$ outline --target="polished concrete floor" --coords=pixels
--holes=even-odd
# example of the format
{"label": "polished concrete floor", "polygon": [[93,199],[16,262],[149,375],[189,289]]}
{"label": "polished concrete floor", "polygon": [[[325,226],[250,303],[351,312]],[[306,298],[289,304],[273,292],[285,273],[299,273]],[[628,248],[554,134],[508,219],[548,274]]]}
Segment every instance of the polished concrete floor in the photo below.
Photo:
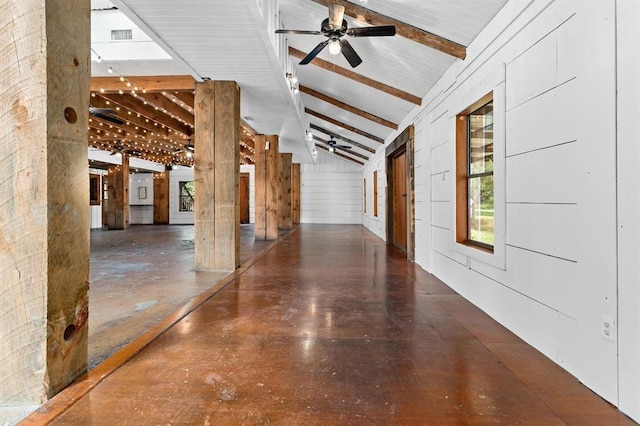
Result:
{"label": "polished concrete floor", "polygon": [[[165,226],[132,226],[124,231],[92,230],[91,235],[90,280],[89,356],[89,367],[92,368],[100,362],[156,324],[165,317],[220,281],[227,273],[194,273],[194,226],[169,225]],[[267,246],[270,242],[254,240],[253,225],[241,225],[241,263],[245,262]]]}
{"label": "polished concrete floor", "polygon": [[616,425],[635,424],[554,364],[436,279],[404,259],[404,255],[359,226],[303,225],[225,281],[224,286],[170,321],[165,331],[125,355],[110,357],[27,419],[26,424],[39,424],[52,419],[52,425],[176,425],[183,424],[216,425],[282,424],[287,425],[375,425],[534,424]]}

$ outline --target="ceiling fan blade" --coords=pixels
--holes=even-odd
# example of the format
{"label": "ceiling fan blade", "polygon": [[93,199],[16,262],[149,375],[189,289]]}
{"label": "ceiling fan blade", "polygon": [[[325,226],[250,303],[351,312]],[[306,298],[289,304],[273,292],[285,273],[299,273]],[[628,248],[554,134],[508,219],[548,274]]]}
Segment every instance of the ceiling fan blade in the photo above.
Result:
{"label": "ceiling fan blade", "polygon": [[362,63],[362,60],[356,52],[348,41],[344,39],[340,40],[341,47],[341,51],[344,56],[347,60],[353,69],[357,66]]}
{"label": "ceiling fan blade", "polygon": [[392,25],[386,26],[363,27],[355,28],[351,28],[347,30],[347,34],[354,37],[365,37],[388,36],[394,36],[396,33],[396,27]]}
{"label": "ceiling fan blade", "polygon": [[332,29],[338,29],[342,27],[343,20],[345,8],[344,6],[337,4],[330,4],[329,7],[329,23]]}
{"label": "ceiling fan blade", "polygon": [[349,149],[353,148],[351,146],[341,145],[335,145],[336,148],[343,149]]}
{"label": "ceiling fan blade", "polygon": [[303,30],[295,30],[279,29],[274,32],[277,34],[289,34],[308,35],[319,35],[323,34],[319,31]]}
{"label": "ceiling fan blade", "polygon": [[329,42],[329,40],[325,40],[325,41],[318,44],[305,58],[301,60],[299,64],[301,65],[305,65],[309,63],[327,46]]}

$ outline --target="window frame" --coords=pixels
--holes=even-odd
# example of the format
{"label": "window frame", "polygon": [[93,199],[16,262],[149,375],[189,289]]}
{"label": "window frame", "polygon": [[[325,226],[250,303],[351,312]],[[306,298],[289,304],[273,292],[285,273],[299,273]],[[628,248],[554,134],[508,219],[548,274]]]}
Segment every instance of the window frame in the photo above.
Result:
{"label": "window frame", "polygon": [[[505,83],[501,81],[493,90],[480,92],[476,90],[468,94],[472,102],[461,105],[460,112],[451,117],[455,122],[452,128],[452,147],[455,164],[454,180],[452,178],[454,207],[452,211],[454,229],[451,240],[451,249],[457,253],[467,257],[467,264],[474,260],[502,269],[506,269],[506,187],[505,183],[506,167],[505,141],[506,125],[506,108]],[[476,243],[470,243],[467,237],[468,229],[468,166],[467,119],[459,119],[476,110],[490,101],[493,98],[494,143],[493,164],[494,190],[494,243],[492,249]]]}

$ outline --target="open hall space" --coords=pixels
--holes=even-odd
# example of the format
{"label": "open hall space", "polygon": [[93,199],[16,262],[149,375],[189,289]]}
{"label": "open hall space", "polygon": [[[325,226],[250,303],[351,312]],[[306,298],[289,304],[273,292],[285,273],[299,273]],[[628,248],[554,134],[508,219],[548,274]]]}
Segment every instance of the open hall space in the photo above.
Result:
{"label": "open hall space", "polygon": [[595,424],[640,424],[640,138],[640,0],[4,0],[0,20],[0,426],[23,424]]}
{"label": "open hall space", "polygon": [[[108,360],[25,420],[24,424],[40,424],[51,419],[53,425],[262,424],[399,424],[539,424],[622,425],[634,423],[572,377],[441,282],[406,259],[403,252],[389,245],[359,225],[302,225],[255,260],[209,298],[155,338],[116,370],[105,369],[117,360]],[[179,282],[189,281],[189,273],[177,272],[174,278]],[[169,242],[161,232],[158,241]]]}

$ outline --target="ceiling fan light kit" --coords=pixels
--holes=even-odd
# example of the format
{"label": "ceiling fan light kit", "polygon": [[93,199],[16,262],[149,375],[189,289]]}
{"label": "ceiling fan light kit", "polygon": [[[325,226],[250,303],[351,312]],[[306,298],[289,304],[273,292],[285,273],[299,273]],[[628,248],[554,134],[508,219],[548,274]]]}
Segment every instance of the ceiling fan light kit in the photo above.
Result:
{"label": "ceiling fan light kit", "polygon": [[348,40],[341,38],[346,35],[353,37],[367,37],[394,36],[396,33],[396,28],[392,25],[352,28],[348,28],[347,22],[344,18],[345,7],[338,4],[331,4],[329,7],[329,17],[322,21],[320,31],[298,30],[292,30],[282,29],[276,30],[276,34],[318,35],[324,35],[328,39],[321,42],[304,58],[300,61],[300,65],[305,65],[309,63],[329,44],[329,52],[333,55],[337,55],[341,52],[353,69],[363,62]]}

